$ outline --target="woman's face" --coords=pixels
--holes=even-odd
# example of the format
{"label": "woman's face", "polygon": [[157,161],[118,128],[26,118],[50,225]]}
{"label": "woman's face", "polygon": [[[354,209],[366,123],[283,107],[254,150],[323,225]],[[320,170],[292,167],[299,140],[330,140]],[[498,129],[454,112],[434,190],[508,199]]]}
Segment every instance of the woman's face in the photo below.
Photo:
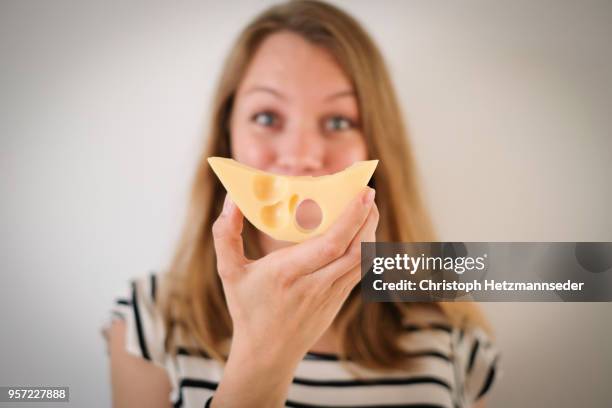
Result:
{"label": "woman's face", "polygon": [[237,91],[230,121],[231,146],[234,159],[247,165],[269,172],[286,175],[307,175],[318,176],[334,173],[344,169],[356,161],[367,159],[366,144],[359,125],[360,119],[356,97],[350,82],[329,52],[322,47],[311,44],[295,33],[280,32],[267,36],[256,52]]}

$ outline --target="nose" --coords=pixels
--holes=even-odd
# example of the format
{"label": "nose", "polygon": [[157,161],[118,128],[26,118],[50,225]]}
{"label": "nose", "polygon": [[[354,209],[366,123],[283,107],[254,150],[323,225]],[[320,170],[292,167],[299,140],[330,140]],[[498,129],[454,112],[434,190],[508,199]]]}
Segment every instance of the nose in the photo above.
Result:
{"label": "nose", "polygon": [[323,167],[323,162],[325,150],[325,142],[322,136],[315,129],[301,129],[296,131],[288,132],[280,137],[277,153],[277,165],[282,173],[288,175],[317,175]]}

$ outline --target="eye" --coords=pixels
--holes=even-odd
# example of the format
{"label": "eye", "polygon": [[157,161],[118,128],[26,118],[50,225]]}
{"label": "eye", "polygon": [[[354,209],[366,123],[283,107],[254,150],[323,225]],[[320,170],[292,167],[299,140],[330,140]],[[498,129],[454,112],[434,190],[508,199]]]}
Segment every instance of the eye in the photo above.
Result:
{"label": "eye", "polygon": [[278,122],[278,116],[272,112],[268,111],[263,111],[265,112],[260,112],[253,115],[252,120],[257,124],[264,127],[271,127],[275,126]]}
{"label": "eye", "polygon": [[356,127],[353,121],[343,116],[337,115],[329,118],[325,121],[324,126],[326,131],[341,131],[350,129]]}

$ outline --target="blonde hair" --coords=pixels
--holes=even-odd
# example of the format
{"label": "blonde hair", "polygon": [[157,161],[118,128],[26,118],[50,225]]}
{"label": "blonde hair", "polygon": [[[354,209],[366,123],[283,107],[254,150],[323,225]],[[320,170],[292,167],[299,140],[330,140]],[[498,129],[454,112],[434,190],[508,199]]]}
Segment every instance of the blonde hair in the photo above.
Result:
{"label": "blonde hair", "polygon": [[[399,242],[434,241],[434,233],[418,187],[414,159],[408,144],[407,134],[395,93],[382,56],[372,40],[356,20],[334,6],[317,1],[292,1],[269,8],[253,20],[240,34],[225,62],[212,107],[212,117],[207,145],[200,159],[193,187],[188,216],[182,236],[167,276],[167,283],[162,300],[167,337],[165,343],[168,352],[175,352],[174,329],[192,346],[223,362],[226,358],[227,342],[232,337],[232,325],[220,279],[216,271],[216,256],[213,246],[211,226],[221,210],[225,191],[208,166],[206,158],[210,156],[230,157],[229,121],[235,93],[251,59],[262,40],[274,33],[285,30],[298,34],[307,40],[328,50],[335,58],[353,84],[360,111],[361,124],[369,155],[380,160],[371,184],[375,187],[380,217],[377,240]],[[405,355],[398,341],[409,303],[362,303],[358,285],[344,304],[333,325],[339,339],[341,358],[350,359],[367,367],[385,369],[399,366]],[[444,303],[426,306],[440,309],[454,322],[464,318],[481,325],[486,325],[477,308],[471,304]],[[261,255],[253,226],[247,223],[244,232],[246,255],[252,259]]]}

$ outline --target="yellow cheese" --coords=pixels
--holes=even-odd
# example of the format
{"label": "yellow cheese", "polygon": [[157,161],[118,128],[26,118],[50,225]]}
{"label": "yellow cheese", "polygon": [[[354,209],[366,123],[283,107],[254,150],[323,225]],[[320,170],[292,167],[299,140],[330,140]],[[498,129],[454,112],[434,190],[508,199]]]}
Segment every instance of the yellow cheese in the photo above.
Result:
{"label": "yellow cheese", "polygon": [[[378,164],[378,160],[360,161],[342,171],[334,174],[316,177],[308,176],[289,176],[277,175],[252,168],[228,158],[210,157],[208,162],[227,191],[230,197],[250,222],[257,228],[277,240],[299,242],[324,232],[332,225],[349,203],[367,184]],[[322,213],[321,223],[315,228],[310,230],[302,228],[296,220],[296,211],[299,203],[309,199],[317,203]]]}

